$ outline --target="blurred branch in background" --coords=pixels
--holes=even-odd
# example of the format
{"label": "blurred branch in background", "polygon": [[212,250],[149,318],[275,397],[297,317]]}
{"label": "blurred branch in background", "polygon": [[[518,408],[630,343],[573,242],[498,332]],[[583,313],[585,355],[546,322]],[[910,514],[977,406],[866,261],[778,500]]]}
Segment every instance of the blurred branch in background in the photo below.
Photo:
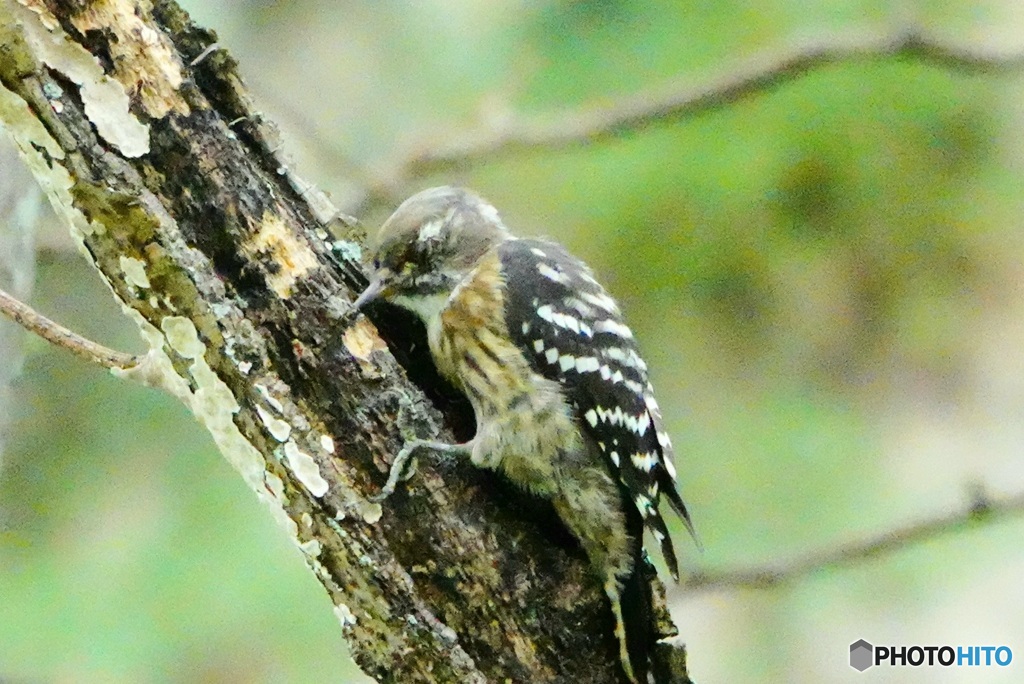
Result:
{"label": "blurred branch in background", "polygon": [[126,370],[140,363],[137,357],[110,349],[92,341],[56,323],[4,291],[0,289],[0,313],[6,316],[29,331],[59,347],[66,349],[86,360],[100,365],[106,368]]}
{"label": "blurred branch in background", "polygon": [[820,571],[844,568],[905,550],[910,547],[945,536],[974,528],[1024,516],[1024,492],[993,499],[981,489],[973,491],[968,507],[892,529],[877,536],[813,553],[789,562],[758,568],[695,573],[684,582],[684,589],[692,593],[719,590],[766,589],[799,580]]}
{"label": "blurred branch in background", "polygon": [[[502,116],[493,116],[473,130],[446,136],[440,141],[424,142],[398,154],[398,159],[374,174],[364,175],[366,205],[395,203],[407,196],[412,179],[536,149],[555,149],[609,140],[656,124],[674,122],[723,109],[743,99],[764,94],[825,67],[857,61],[882,60],[914,60],[952,71],[988,74],[1024,69],[1024,52],[988,51],[940,42],[911,27],[891,35],[859,33],[794,44],[744,61],[697,86],[689,76],[660,88],[628,96],[614,102],[530,118],[510,111]],[[319,138],[314,127],[306,125],[303,129]],[[339,160],[352,158],[342,151],[337,151]]]}

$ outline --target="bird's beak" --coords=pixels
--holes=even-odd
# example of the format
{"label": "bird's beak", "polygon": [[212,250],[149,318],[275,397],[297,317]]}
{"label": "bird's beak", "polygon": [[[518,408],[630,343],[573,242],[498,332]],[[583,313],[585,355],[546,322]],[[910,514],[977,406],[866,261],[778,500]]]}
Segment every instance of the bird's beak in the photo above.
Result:
{"label": "bird's beak", "polygon": [[356,311],[360,310],[368,304],[376,300],[383,294],[386,289],[387,285],[386,277],[383,273],[377,272],[369,284],[354,302],[353,307]]}

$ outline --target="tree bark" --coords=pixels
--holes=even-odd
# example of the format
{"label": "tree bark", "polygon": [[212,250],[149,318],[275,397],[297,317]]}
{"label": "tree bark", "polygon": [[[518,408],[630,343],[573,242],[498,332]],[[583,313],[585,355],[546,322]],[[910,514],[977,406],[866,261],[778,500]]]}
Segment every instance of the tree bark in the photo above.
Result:
{"label": "tree bark", "polygon": [[[0,0],[0,118],[61,216],[150,346],[142,364],[118,373],[176,394],[211,432],[219,448],[297,543],[331,600],[359,667],[382,682],[620,682],[611,617],[598,581],[589,575],[585,559],[548,510],[491,475],[460,462],[421,462],[418,474],[381,506],[366,500],[384,481],[391,457],[410,436],[455,439],[447,426],[468,430],[466,407],[444,390],[412,342],[419,333],[407,318],[379,311],[383,336],[404,362],[400,365],[372,322],[350,318],[350,296],[364,285],[357,232],[343,225],[340,240],[328,233],[333,209],[321,194],[304,185],[280,154],[276,129],[254,109],[230,56],[173,2],[134,0]],[[683,649],[664,645],[659,657],[665,681],[687,682]],[[675,634],[655,580],[661,634]]]}

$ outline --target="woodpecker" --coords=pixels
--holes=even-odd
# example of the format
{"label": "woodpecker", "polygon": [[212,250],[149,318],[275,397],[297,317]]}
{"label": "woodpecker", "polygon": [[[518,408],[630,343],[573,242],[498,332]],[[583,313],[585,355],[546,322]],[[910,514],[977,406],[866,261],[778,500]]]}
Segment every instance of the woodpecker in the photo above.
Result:
{"label": "woodpecker", "polygon": [[372,252],[373,268],[369,284],[355,302],[356,310],[379,298],[413,311],[425,323],[431,355],[439,371],[467,396],[476,414],[477,434],[463,445],[412,439],[397,455],[378,501],[393,493],[411,458],[421,450],[462,454],[478,467],[496,470],[527,491],[550,500],[564,524],[582,546],[611,603],[622,669],[630,682],[647,681],[647,655],[637,655],[637,637],[628,635],[622,606],[623,586],[647,559],[642,547],[644,529],[657,540],[673,578],[678,581],[678,566],[671,538],[658,506],[663,495],[693,535],[691,518],[677,489],[672,446],[633,334],[623,321],[619,306],[595,279],[589,268],[556,243],[512,236],[495,208],[467,189],[445,186],[425,190],[404,201],[383,225]]}

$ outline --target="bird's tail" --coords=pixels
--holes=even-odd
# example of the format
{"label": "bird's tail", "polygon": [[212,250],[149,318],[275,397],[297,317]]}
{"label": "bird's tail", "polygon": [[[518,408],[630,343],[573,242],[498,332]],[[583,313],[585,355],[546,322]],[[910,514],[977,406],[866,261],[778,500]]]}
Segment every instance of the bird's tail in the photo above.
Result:
{"label": "bird's tail", "polygon": [[633,572],[623,580],[621,592],[622,618],[629,658],[636,680],[642,684],[647,684],[651,657],[658,637],[655,631],[655,621],[651,583],[658,573],[642,544],[643,522],[637,519],[637,526]]}

